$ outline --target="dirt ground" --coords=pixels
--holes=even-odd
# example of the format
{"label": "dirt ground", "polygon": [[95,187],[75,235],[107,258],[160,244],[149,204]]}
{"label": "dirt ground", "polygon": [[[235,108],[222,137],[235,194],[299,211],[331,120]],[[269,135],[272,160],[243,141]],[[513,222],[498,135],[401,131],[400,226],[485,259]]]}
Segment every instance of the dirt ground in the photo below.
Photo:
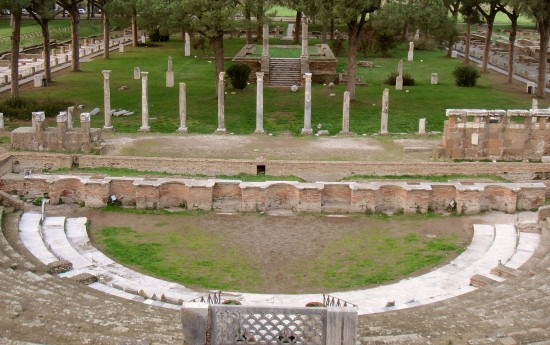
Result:
{"label": "dirt ground", "polygon": [[[240,246],[253,258],[253,264],[261,273],[262,281],[254,288],[255,292],[285,293],[318,292],[329,292],[318,287],[296,283],[290,272],[316,258],[329,242],[337,240],[343,236],[355,234],[360,231],[370,231],[377,228],[382,228],[395,236],[403,236],[412,232],[429,238],[456,235],[457,241],[465,246],[471,241],[472,231],[471,225],[475,223],[504,220],[512,216],[496,212],[474,216],[433,218],[422,220],[411,218],[402,220],[398,218],[384,219],[377,216],[368,216],[330,217],[322,215],[290,216],[267,216],[255,214],[239,214],[231,215],[211,213],[194,216],[162,215],[140,215],[103,212],[97,209],[89,209],[66,205],[49,207],[49,214],[61,213],[67,215],[66,211],[75,216],[80,215],[89,217],[92,236],[105,226],[121,227],[126,226],[137,232],[154,232],[160,234],[183,231],[190,226],[197,227],[206,233],[220,235],[229,247]],[[416,271],[413,275],[417,275],[434,268]],[[455,256],[449,256],[441,264],[449,262]]]}

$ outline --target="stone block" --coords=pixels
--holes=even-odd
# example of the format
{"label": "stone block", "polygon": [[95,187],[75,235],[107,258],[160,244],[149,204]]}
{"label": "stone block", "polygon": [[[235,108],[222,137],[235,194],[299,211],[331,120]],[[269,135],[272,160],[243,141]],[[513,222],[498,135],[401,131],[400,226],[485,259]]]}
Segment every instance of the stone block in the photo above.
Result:
{"label": "stone block", "polygon": [[208,327],[209,308],[207,303],[191,302],[187,302],[182,304],[180,312],[185,345],[206,345],[206,335]]}
{"label": "stone block", "polygon": [[470,286],[481,288],[487,285],[493,284],[497,282],[496,281],[490,278],[477,274],[470,278]]}

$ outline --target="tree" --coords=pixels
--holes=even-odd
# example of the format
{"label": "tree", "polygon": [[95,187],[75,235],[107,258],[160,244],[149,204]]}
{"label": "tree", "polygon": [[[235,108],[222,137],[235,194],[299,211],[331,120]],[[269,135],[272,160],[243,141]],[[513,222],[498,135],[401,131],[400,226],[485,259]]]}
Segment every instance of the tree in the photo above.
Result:
{"label": "tree", "polygon": [[11,13],[11,57],[10,61],[11,67],[11,97],[15,98],[19,96],[19,56],[21,33],[22,10],[30,5],[30,0],[0,0],[0,7],[3,8],[9,9]]}
{"label": "tree", "polygon": [[451,57],[452,52],[454,43],[457,39],[458,33],[455,27],[456,26],[459,10],[460,8],[461,0],[445,0],[444,5],[448,13],[451,17],[455,25],[452,27],[454,28],[451,32],[448,40],[447,57]]}
{"label": "tree", "polygon": [[215,58],[215,68],[216,78],[224,69],[223,41],[224,33],[230,30],[239,0],[182,0],[180,4],[182,13],[185,15],[186,21],[191,28],[209,40],[214,50]]}
{"label": "tree", "polygon": [[537,97],[544,97],[546,81],[547,59],[547,54],[550,36],[550,1],[546,0],[532,0],[528,1],[510,0],[510,5],[523,9],[526,14],[535,19],[540,40],[540,44],[539,65],[537,83],[538,85],[536,93]]}
{"label": "tree", "polygon": [[501,4],[500,3],[499,10],[507,15],[511,22],[511,29],[509,35],[509,49],[508,72],[508,77],[507,82],[512,85],[514,72],[514,60],[515,42],[517,34],[517,30],[518,20],[520,13],[518,8],[509,8],[505,5]]}
{"label": "tree", "polygon": [[[138,42],[138,32],[137,19],[139,0],[109,0],[109,15],[118,15],[127,17],[129,13],[131,18],[132,40],[132,46],[137,48]],[[150,5],[154,5],[156,3],[150,3]]]}
{"label": "tree", "polygon": [[54,19],[57,13],[55,6],[55,0],[32,0],[31,4],[30,13],[37,23],[40,25],[43,39],[43,47],[44,65],[45,77],[48,82],[52,82],[51,71],[50,46],[50,41],[49,24],[50,20]]}
{"label": "tree", "polygon": [[335,12],[340,14],[340,18],[347,24],[348,30],[348,72],[347,89],[350,93],[350,99],[355,100],[356,82],[356,65],[357,43],[360,34],[366,22],[367,15],[374,12],[380,8],[381,4],[381,0],[335,0]]}
{"label": "tree", "polygon": [[463,17],[467,25],[467,26],[464,55],[464,63],[467,64],[469,63],[470,53],[471,28],[472,25],[480,22],[479,14],[475,5],[475,3],[471,1],[463,1],[462,5],[459,11]]}
{"label": "tree", "polygon": [[[110,39],[110,10],[109,5],[111,1],[109,0],[94,0],[88,2],[88,8],[92,4],[92,8],[96,6],[102,10],[103,34],[104,49],[103,54],[104,59],[109,59],[110,47],[110,43],[109,45]],[[88,10],[88,15],[90,12]]]}
{"label": "tree", "polygon": [[79,36],[80,14],[78,5],[84,0],[57,0],[57,2],[62,8],[68,12],[71,19],[71,37],[72,45],[71,43],[72,52],[71,50],[72,60],[72,71],[75,72],[80,70],[80,60],[79,55],[80,47]]}
{"label": "tree", "polygon": [[488,65],[489,55],[491,48],[491,39],[493,31],[495,17],[499,10],[500,5],[498,0],[489,0],[491,1],[479,2],[475,4],[476,8],[480,14],[484,17],[487,25],[487,29],[485,39],[484,52],[482,62],[482,71],[487,73],[488,69]]}

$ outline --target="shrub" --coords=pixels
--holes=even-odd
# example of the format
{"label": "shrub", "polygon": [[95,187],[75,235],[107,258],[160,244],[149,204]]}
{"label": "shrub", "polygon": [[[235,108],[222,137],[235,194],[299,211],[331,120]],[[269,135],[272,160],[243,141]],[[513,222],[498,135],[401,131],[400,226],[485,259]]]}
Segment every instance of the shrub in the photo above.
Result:
{"label": "shrub", "polygon": [[472,87],[476,85],[477,80],[481,75],[480,71],[476,67],[468,65],[463,65],[461,66],[457,66],[453,72],[453,74],[457,86],[468,87]]}
{"label": "shrub", "polygon": [[153,29],[148,32],[149,38],[151,42],[165,42],[169,40],[169,34],[161,34],[160,30],[157,28]]}
{"label": "shrub", "polygon": [[[396,86],[396,79],[398,75],[398,73],[397,72],[393,72],[388,75],[384,81],[384,84]],[[403,86],[413,86],[415,85],[415,81],[413,77],[409,74],[404,72],[403,77]]]}
{"label": "shrub", "polygon": [[242,89],[246,88],[248,80],[251,70],[250,66],[243,64],[232,64],[227,70],[227,75],[230,79],[232,86],[236,89]]}
{"label": "shrub", "polygon": [[335,56],[339,56],[343,54],[345,49],[344,45],[345,41],[343,38],[339,37],[331,41],[330,46],[331,50]]}
{"label": "shrub", "polygon": [[427,38],[422,38],[414,42],[414,49],[417,50],[434,50],[438,48],[437,42],[435,40]]}
{"label": "shrub", "polygon": [[61,111],[66,111],[67,108],[73,104],[67,101],[63,100],[47,98],[45,99],[30,99],[20,97],[16,98],[9,98],[0,103],[0,112],[5,114],[5,116],[14,119],[24,120],[27,121],[31,119],[31,112],[44,111],[47,116],[55,116]]}

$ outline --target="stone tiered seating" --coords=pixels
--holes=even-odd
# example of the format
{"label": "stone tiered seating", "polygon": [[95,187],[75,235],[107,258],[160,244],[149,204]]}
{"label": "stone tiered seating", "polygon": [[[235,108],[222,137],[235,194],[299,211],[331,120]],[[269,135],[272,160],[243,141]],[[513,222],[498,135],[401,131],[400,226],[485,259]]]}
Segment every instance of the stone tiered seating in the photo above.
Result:
{"label": "stone tiered seating", "polygon": [[270,60],[269,86],[274,86],[281,86],[280,87],[296,85],[301,85],[302,82],[301,65],[300,59],[272,58]]}
{"label": "stone tiered seating", "polygon": [[37,267],[25,257],[26,253],[19,253],[20,248],[13,247],[4,236],[4,230],[0,228],[0,343],[9,345],[34,344],[133,344],[183,344],[183,337],[178,312],[149,306],[124,300],[86,287],[72,280],[58,278],[49,274],[28,271]]}

